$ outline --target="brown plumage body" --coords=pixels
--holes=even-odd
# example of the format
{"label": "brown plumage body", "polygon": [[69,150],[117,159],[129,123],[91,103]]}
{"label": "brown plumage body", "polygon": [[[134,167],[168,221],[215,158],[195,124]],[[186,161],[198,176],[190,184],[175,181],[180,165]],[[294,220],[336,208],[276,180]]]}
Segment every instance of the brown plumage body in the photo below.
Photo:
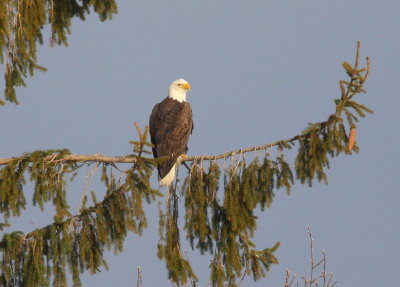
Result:
{"label": "brown plumage body", "polygon": [[160,179],[164,178],[171,170],[174,166],[179,156],[186,153],[188,149],[187,146],[190,134],[192,133],[193,127],[192,111],[189,103],[185,101],[180,102],[167,96],[162,102],[155,105],[150,116],[150,131],[151,141],[153,145],[153,154],[155,158],[164,157],[169,157],[168,159],[159,163],[157,167],[158,169],[158,174]]}

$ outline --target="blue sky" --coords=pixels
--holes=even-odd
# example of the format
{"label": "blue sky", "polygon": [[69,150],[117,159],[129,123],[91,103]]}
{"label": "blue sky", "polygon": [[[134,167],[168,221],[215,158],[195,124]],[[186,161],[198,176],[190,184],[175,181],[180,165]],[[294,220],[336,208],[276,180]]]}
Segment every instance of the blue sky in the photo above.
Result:
{"label": "blue sky", "polygon": [[[281,263],[273,267],[267,277],[256,284],[249,277],[241,286],[283,286],[285,269],[289,268],[293,273],[308,274],[308,246],[306,226],[311,226],[316,240],[316,252],[324,248],[328,256],[328,270],[334,272],[340,286],[388,286],[397,283],[400,229],[398,204],[400,200],[399,167],[400,118],[398,109],[400,105],[398,71],[400,60],[400,3],[396,1],[234,1],[119,1],[119,13],[110,21],[101,23],[94,14],[84,22],[74,21],[68,47],[50,48],[48,44],[39,48],[39,62],[49,69],[47,73],[39,73],[27,81],[29,87],[18,89],[20,106],[8,105],[1,107],[2,149],[0,157],[16,156],[36,149],[67,148],[78,154],[126,155],[132,151],[128,141],[136,137],[133,121],[145,126],[153,106],[167,95],[167,88],[171,81],[184,76],[193,87],[188,96],[194,113],[195,129],[189,145],[189,155],[218,154],[233,149],[264,144],[296,135],[311,122],[323,121],[334,111],[333,101],[340,93],[338,81],[346,77],[341,65],[344,60],[353,62],[357,40],[361,41],[361,55],[371,57],[372,71],[366,87],[367,93],[357,99],[376,112],[359,123],[357,141],[362,151],[358,154],[333,159],[328,173],[329,185],[315,184],[312,188],[298,184],[293,187],[291,197],[278,190],[272,207],[259,215],[258,228],[255,239],[259,247],[270,247],[278,240],[282,243],[276,254]],[[134,286],[136,282],[136,268],[141,265],[144,286],[165,286],[169,285],[164,265],[156,256],[158,212],[155,204],[147,210],[150,226],[141,238],[131,234],[127,240],[124,253],[116,256],[111,252],[107,255],[110,271],[93,276],[83,275],[84,286]],[[15,228],[27,231],[52,222],[51,208],[42,214],[29,208],[27,213],[15,222]],[[202,287],[206,285],[210,257],[194,253],[190,256]],[[85,184],[76,180],[69,190],[72,209],[77,205]],[[101,185],[94,181],[90,188],[100,192]]]}

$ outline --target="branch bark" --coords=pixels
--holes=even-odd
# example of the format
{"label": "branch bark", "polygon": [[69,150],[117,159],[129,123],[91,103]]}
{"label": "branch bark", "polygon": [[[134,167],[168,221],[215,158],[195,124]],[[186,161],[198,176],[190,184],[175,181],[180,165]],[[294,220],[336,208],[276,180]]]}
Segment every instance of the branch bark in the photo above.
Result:
{"label": "branch bark", "polygon": [[[111,163],[135,163],[137,159],[137,156],[106,156],[101,154],[87,155],[70,154],[60,159],[55,159],[56,156],[50,155],[45,158],[45,161],[49,163],[61,162],[88,162]],[[308,134],[303,134],[301,135],[297,135],[289,139],[281,140],[271,143],[263,145],[239,149],[234,150],[226,152],[222,154],[216,155],[209,155],[189,156],[181,159],[182,162],[187,162],[201,160],[216,160],[236,155],[254,151],[263,150],[267,149],[274,146],[284,145],[295,141]],[[14,157],[10,158],[0,158],[0,165],[6,165],[13,161],[18,160],[23,160],[29,158],[28,154],[27,156]]]}
{"label": "branch bark", "polygon": [[[51,155],[47,156],[44,160],[50,163],[55,162],[63,161],[72,162],[93,162],[116,163],[136,163],[136,156],[105,156],[101,154],[87,155],[82,155],[72,154],[68,155],[61,159],[55,159],[55,156]],[[0,158],[0,165],[4,165],[8,164],[13,161],[18,160],[23,160],[29,158],[29,156],[19,156],[21,157],[4,158]]]}
{"label": "branch bark", "polygon": [[[346,101],[350,100],[355,94],[366,91],[361,89],[361,85],[367,80],[370,72],[370,59],[366,57],[367,65],[366,69],[358,70],[359,60],[360,40],[357,43],[356,59],[354,67],[347,71],[352,80],[347,85],[347,90],[341,80],[340,83],[342,93],[341,104],[336,104],[336,112],[329,117],[326,121],[318,123],[319,127],[318,129],[311,132],[306,132],[290,138],[263,145],[229,151],[218,155],[204,155],[185,157],[180,160],[183,162],[211,160],[216,160],[236,155],[259,150],[264,150],[276,146],[284,146],[292,143],[313,133],[319,133],[322,129],[331,124],[334,117],[340,118],[340,115],[345,107]],[[87,155],[81,155],[71,154],[63,157],[55,159],[56,155],[50,155],[45,158],[45,161],[49,163],[64,162],[84,162],[113,163],[136,163],[138,156],[105,156],[101,154]],[[29,154],[24,156],[9,158],[0,158],[0,165],[6,165],[15,160],[23,160],[29,158]],[[142,134],[139,126],[135,123],[139,135],[140,141],[143,145],[146,136]],[[372,111],[366,108],[361,106],[362,110],[373,113]],[[352,85],[356,80],[360,82],[357,86]],[[361,77],[362,70],[366,70],[364,77]],[[147,160],[155,160],[151,158],[143,158]],[[166,158],[160,158],[157,160],[163,160]],[[350,145],[348,150],[351,150]],[[140,151],[139,156],[142,155]]]}

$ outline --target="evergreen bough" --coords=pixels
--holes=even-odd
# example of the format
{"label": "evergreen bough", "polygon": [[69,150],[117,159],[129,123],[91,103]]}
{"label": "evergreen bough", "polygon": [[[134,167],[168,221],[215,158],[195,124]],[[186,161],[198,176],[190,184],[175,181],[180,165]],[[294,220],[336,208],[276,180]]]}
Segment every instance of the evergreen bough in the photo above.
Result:
{"label": "evergreen bough", "polygon": [[[355,66],[345,62],[343,66],[350,79],[346,81],[340,81],[341,95],[335,102],[335,112],[325,121],[309,125],[302,133],[291,138],[261,146],[242,149],[215,156],[208,155],[183,158],[192,165],[180,189],[176,184],[169,189],[165,206],[160,203],[158,258],[165,260],[170,280],[177,285],[192,283],[195,287],[198,278],[181,248],[181,234],[184,230],[191,248],[199,250],[201,254],[209,253],[212,258],[210,265],[210,285],[215,286],[237,286],[246,275],[252,275],[255,281],[265,276],[271,265],[279,263],[274,253],[279,246],[279,242],[271,247],[258,250],[251,239],[257,227],[257,217],[253,214],[258,206],[263,211],[271,205],[276,190],[283,189],[289,194],[294,180],[311,186],[315,180],[327,183],[326,171],[331,157],[360,151],[355,139],[356,126],[360,118],[373,111],[354,100],[355,96],[365,92],[363,86],[369,75],[370,65],[367,57],[367,68],[359,68],[359,43],[358,43]],[[103,252],[112,249],[117,253],[123,251],[123,243],[129,231],[141,235],[147,223],[142,201],[152,203],[164,195],[150,186],[150,178],[157,161],[144,155],[150,154],[151,144],[147,142],[148,129],[143,132],[136,125],[140,140],[131,142],[134,146],[134,154],[123,157],[83,156],[71,154],[68,149],[37,151],[14,158],[0,159],[0,211],[3,217],[0,229],[9,227],[8,218],[21,215],[26,206],[24,187],[28,180],[34,184],[32,203],[43,211],[45,203],[51,202],[55,207],[54,223],[27,233],[16,231],[4,234],[0,242],[2,257],[0,279],[1,286],[49,286],[51,281],[54,287],[67,286],[67,272],[72,273],[73,286],[81,286],[80,274],[87,270],[93,275],[102,267],[107,268]],[[72,215],[66,197],[67,180],[74,177],[82,166],[81,163],[102,165],[102,179],[106,190],[106,196],[99,202],[93,191],[90,199],[84,195],[78,215]],[[249,152],[277,148],[276,157],[268,153],[247,163],[244,155]],[[285,151],[297,145],[298,150],[293,165],[285,158]],[[114,162],[133,162],[132,168],[121,171]],[[114,173],[115,169],[126,174],[122,183],[116,180]],[[179,223],[179,210],[185,210],[183,227]],[[180,205],[180,198],[184,198],[184,206]],[[230,157],[230,164],[225,164]],[[221,160],[225,163],[222,169]]]}
{"label": "evergreen bough", "polygon": [[[355,65],[344,62],[343,66],[350,80],[339,82],[341,95],[335,102],[335,112],[325,121],[309,125],[302,133],[291,138],[260,146],[241,149],[214,156],[207,155],[183,158],[192,164],[181,188],[176,184],[169,189],[165,206],[160,203],[158,258],[165,260],[171,282],[177,285],[191,283],[195,286],[198,279],[187,257],[181,249],[181,232],[185,231],[191,248],[199,250],[201,254],[209,253],[212,258],[210,265],[210,285],[215,286],[237,286],[246,275],[252,275],[255,281],[265,276],[271,265],[279,263],[274,253],[279,246],[279,242],[268,248],[258,250],[251,239],[256,229],[257,217],[253,214],[257,206],[263,211],[271,205],[276,190],[283,188],[289,194],[294,180],[311,186],[315,180],[327,183],[326,170],[329,166],[329,158],[360,151],[355,137],[358,120],[373,111],[354,100],[355,96],[365,92],[363,87],[369,75],[370,65],[368,57],[366,68],[359,68],[359,46],[358,42]],[[134,154],[122,157],[84,156],[71,154],[69,150],[39,150],[18,157],[0,160],[0,213],[4,216],[0,226],[0,231],[9,227],[9,218],[22,215],[27,201],[24,191],[25,184],[29,181],[35,184],[31,203],[43,210],[46,203],[51,202],[55,207],[54,223],[26,234],[18,230],[3,234],[0,244],[2,259],[0,266],[0,284],[5,287],[28,286],[67,286],[67,273],[71,273],[74,286],[81,286],[80,274],[87,270],[93,275],[102,267],[107,268],[103,252],[112,249],[117,253],[123,251],[124,241],[129,231],[141,235],[147,224],[142,202],[153,203],[163,194],[150,186],[150,178],[157,162],[151,158],[143,156],[151,146],[147,141],[147,128],[144,133],[137,127],[140,140],[131,142],[134,146]],[[103,20],[110,19],[117,11],[115,0],[71,0],[67,1],[51,0],[0,0],[0,62],[5,64],[5,100],[18,104],[15,87],[25,85],[24,78],[38,70],[46,70],[37,63],[36,44],[43,44],[42,28],[48,23],[51,27],[51,44],[66,45],[72,18],[77,17],[83,21],[91,9]],[[66,197],[68,180],[74,177],[83,163],[102,165],[102,179],[107,194],[100,202],[93,191],[90,196],[84,195],[78,214],[72,215]],[[274,158],[268,153],[247,163],[244,155],[248,152],[271,149],[277,147],[277,154]],[[123,172],[125,176],[122,183],[116,180],[114,173],[118,162],[133,163],[131,168]],[[285,155],[285,151],[296,145],[298,149],[294,164],[290,164]],[[179,223],[179,210],[185,210],[183,227]],[[180,198],[184,198],[184,206],[180,206]],[[231,163],[226,166],[228,157]],[[221,160],[225,163],[222,169]]]}
{"label": "evergreen bough", "polygon": [[[42,45],[44,42],[42,33],[44,26],[49,25],[51,30],[51,45],[68,45],[67,36],[70,32],[71,23],[74,16],[84,21],[86,16],[92,10],[99,15],[101,21],[111,19],[112,15],[117,13],[117,6],[115,0],[4,0],[0,0],[0,63],[5,65],[5,84],[4,97],[6,101],[18,104],[15,87],[26,85],[24,79],[28,76],[33,76],[35,70],[44,71],[47,69],[38,64],[36,53],[38,44]],[[0,99],[0,105],[6,103]]]}

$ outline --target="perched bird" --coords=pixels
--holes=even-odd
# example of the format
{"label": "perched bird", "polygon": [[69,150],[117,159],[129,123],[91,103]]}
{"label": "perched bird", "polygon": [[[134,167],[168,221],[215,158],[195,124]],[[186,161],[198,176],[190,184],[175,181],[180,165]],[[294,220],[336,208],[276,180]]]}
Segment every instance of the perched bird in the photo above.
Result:
{"label": "perched bird", "polygon": [[193,130],[193,126],[192,111],[190,105],[186,100],[186,94],[191,88],[188,82],[183,79],[178,79],[171,83],[169,87],[169,92],[168,97],[161,102],[155,105],[150,116],[150,133],[154,158],[165,157],[165,160],[160,161],[157,166],[159,179],[159,184],[163,186],[170,186],[175,178],[177,161],[179,165],[180,157],[185,155],[188,149],[187,145],[189,137]]}

